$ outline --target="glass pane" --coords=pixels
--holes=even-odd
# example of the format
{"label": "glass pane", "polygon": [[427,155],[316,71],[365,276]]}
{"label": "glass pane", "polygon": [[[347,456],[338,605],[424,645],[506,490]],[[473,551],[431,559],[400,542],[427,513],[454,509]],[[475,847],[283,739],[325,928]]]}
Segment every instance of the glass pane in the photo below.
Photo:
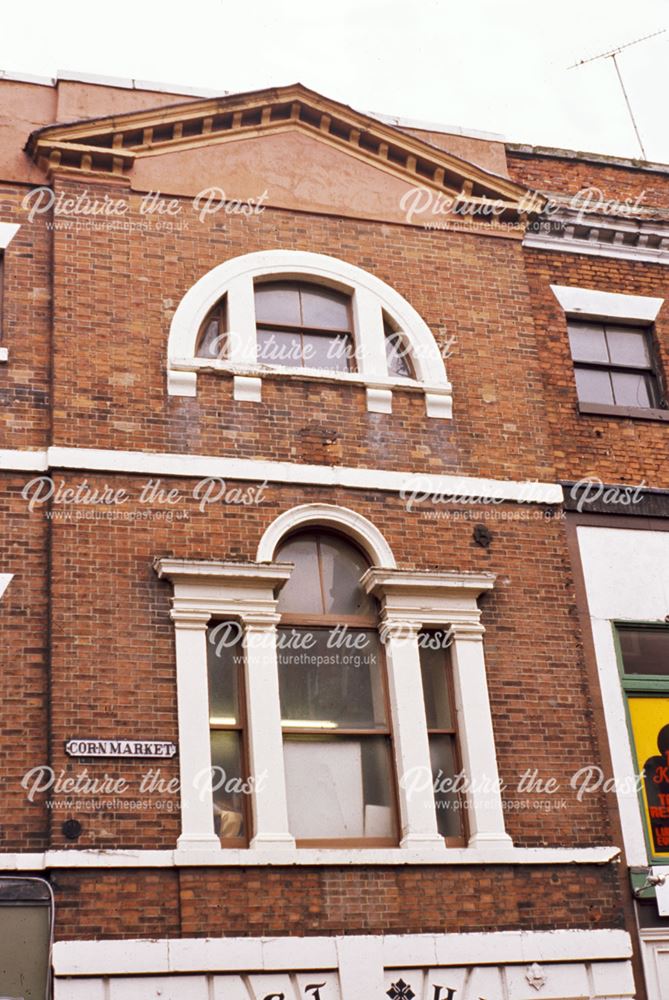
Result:
{"label": "glass pane", "polygon": [[222,840],[245,836],[244,807],[244,795],[243,791],[245,778],[242,767],[241,746],[241,735],[237,732],[211,731],[212,776],[215,830]]}
{"label": "glass pane", "polygon": [[219,622],[207,629],[207,652],[210,724],[233,725],[239,723],[239,678],[243,663],[242,634],[241,626],[235,622]]}
{"label": "glass pane", "polygon": [[390,755],[387,737],[337,738],[286,736],[284,740],[284,755],[290,832],[298,839],[390,838],[394,836],[394,818]]}
{"label": "glass pane", "polygon": [[409,354],[399,334],[387,329],[385,337],[385,344],[388,369],[388,374],[400,377],[413,377],[413,373],[409,361]]}
{"label": "glass pane", "polygon": [[606,334],[611,362],[615,364],[629,365],[642,368],[649,367],[651,363],[648,348],[648,341],[645,331],[632,329],[624,327],[614,327],[606,325]]}
{"label": "glass pane", "polygon": [[429,737],[431,764],[434,784],[437,821],[439,833],[445,837],[462,837],[463,831],[461,801],[457,792],[453,790],[454,779],[457,774],[455,748],[455,737],[446,735],[438,735]]}
{"label": "glass pane", "polygon": [[575,375],[578,397],[580,401],[612,405],[614,401],[609,372],[604,370],[581,368],[575,368]]}
{"label": "glass pane", "polygon": [[301,326],[300,301],[298,286],[272,283],[270,284],[260,284],[255,286],[255,301],[256,323],[261,324],[266,323],[293,326]]}
{"label": "glass pane", "polygon": [[652,406],[651,396],[647,376],[639,373],[625,372],[611,372],[616,405],[644,408],[648,408]]}
{"label": "glass pane", "polygon": [[212,309],[202,325],[197,352],[198,357],[223,359],[227,353],[226,320],[226,303],[225,299]]}
{"label": "glass pane", "polygon": [[428,729],[453,729],[452,713],[448,686],[447,665],[448,650],[443,646],[446,634],[445,630],[421,633],[419,637],[421,670],[427,722]]}
{"label": "glass pane", "polygon": [[669,676],[669,629],[641,629],[621,628],[618,633],[623,661],[624,674],[648,674]]}
{"label": "glass pane", "polygon": [[294,563],[294,568],[288,581],[280,592],[278,602],[278,612],[283,613],[292,612],[314,614],[323,614],[323,606],[318,561],[318,549],[316,535],[301,535],[287,541],[277,552],[275,558],[277,562]]}
{"label": "glass pane", "polygon": [[343,538],[333,535],[322,534],[319,540],[319,545],[324,599],[325,603],[325,613],[345,616],[356,615],[376,619],[377,611],[375,602],[365,591],[359,581],[369,566],[368,561],[359,549]]}
{"label": "glass pane", "polygon": [[328,370],[348,371],[350,366],[349,360],[352,355],[352,345],[349,337],[344,335],[333,336],[320,334],[304,334],[304,366],[308,368],[316,368]]}
{"label": "glass pane", "polygon": [[300,335],[294,332],[274,331],[257,329],[257,358],[259,363],[292,367],[302,367],[302,349]]}
{"label": "glass pane", "polygon": [[348,305],[350,300],[346,295],[336,291],[319,287],[306,285],[301,287],[302,313],[302,324],[308,328],[351,331]]}
{"label": "glass pane", "polygon": [[277,637],[282,725],[296,728],[333,729],[386,729],[386,708],[382,680],[378,632],[371,630],[333,629],[281,627]]}
{"label": "glass pane", "polygon": [[568,328],[572,357],[576,361],[608,363],[608,355],[603,324],[592,324],[570,324]]}

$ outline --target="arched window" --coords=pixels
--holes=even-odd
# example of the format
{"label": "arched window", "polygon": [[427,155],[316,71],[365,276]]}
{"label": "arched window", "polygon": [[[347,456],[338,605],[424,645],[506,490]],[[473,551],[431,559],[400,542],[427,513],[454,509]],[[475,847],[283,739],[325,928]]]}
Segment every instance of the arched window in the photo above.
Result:
{"label": "arched window", "polygon": [[279,598],[278,610],[282,616],[277,638],[280,695],[289,826],[299,845],[310,846],[338,842],[351,846],[396,845],[398,837],[387,686],[383,649],[379,636],[377,602],[365,592],[359,581],[369,564],[362,552],[345,538],[322,530],[302,532],[286,539],[277,552],[276,560],[295,567]]}
{"label": "arched window", "polygon": [[202,370],[233,374],[233,398],[249,403],[262,399],[262,379],[290,371],[301,378],[324,378],[365,386],[368,410],[375,412],[392,412],[393,389],[424,393],[427,416],[450,419],[452,393],[438,344],[424,320],[398,292],[373,275],[342,260],[320,254],[279,250],[248,254],[220,264],[198,280],[181,300],[172,320],[168,346],[168,394],[193,397],[197,392],[197,374]]}

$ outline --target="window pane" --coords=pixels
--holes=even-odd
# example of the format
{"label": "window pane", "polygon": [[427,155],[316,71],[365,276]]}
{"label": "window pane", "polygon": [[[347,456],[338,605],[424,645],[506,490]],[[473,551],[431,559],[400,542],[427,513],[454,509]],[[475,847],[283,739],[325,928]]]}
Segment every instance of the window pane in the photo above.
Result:
{"label": "window pane", "polygon": [[409,355],[400,335],[386,327],[385,342],[386,354],[388,369],[388,374],[400,377],[413,377],[413,373],[409,361]]}
{"label": "window pane", "polygon": [[241,628],[236,622],[219,622],[207,630],[207,653],[209,696],[209,711],[211,724],[234,725],[239,722],[239,676],[243,664],[242,633]]}
{"label": "window pane", "polygon": [[348,371],[350,367],[350,360],[352,353],[352,346],[350,337],[344,335],[334,336],[319,334],[304,334],[303,341],[304,346],[303,350],[304,366],[308,368],[316,368],[328,370]]}
{"label": "window pane", "polygon": [[325,610],[326,614],[339,614],[343,616],[356,615],[376,618],[377,612],[375,601],[365,592],[359,580],[368,568],[368,561],[359,549],[346,540],[335,535],[322,534],[319,541]]}
{"label": "window pane", "polygon": [[453,781],[457,773],[455,749],[455,738],[447,735],[432,735],[429,739],[431,764],[435,793],[435,800],[438,830],[443,837],[461,837],[463,833],[461,802],[459,795],[453,789]]}
{"label": "window pane", "polygon": [[305,327],[309,328],[347,331],[351,330],[348,306],[350,300],[346,295],[333,290],[306,285],[301,287],[302,313],[302,322]]}
{"label": "window pane", "polygon": [[582,368],[575,368],[575,377],[579,401],[603,404],[613,404],[614,401],[609,372],[601,370]]}
{"label": "window pane", "polygon": [[385,729],[387,724],[385,700],[382,680],[378,632],[371,630],[352,630],[286,627],[278,629],[277,643],[282,724],[296,728],[333,729]]}
{"label": "window pane", "polygon": [[653,405],[647,376],[639,373],[623,372],[611,372],[616,405],[644,408],[648,408]]}
{"label": "window pane", "polygon": [[609,361],[603,324],[588,324],[584,323],[574,324],[570,323],[568,328],[572,357],[576,361],[607,363]]}
{"label": "window pane", "polygon": [[241,735],[237,732],[211,731],[212,775],[215,830],[222,840],[245,836],[244,810],[244,795],[240,789],[244,779],[241,758]]}
{"label": "window pane", "polygon": [[300,327],[301,323],[300,302],[298,286],[272,283],[270,284],[260,284],[255,287],[255,302],[256,322],[260,324],[267,323]]}
{"label": "window pane", "polygon": [[618,633],[623,661],[624,674],[648,674],[669,676],[669,629],[641,629],[621,628]]}
{"label": "window pane", "polygon": [[223,358],[227,355],[226,320],[226,303],[225,299],[215,306],[210,312],[202,325],[198,342],[197,356],[207,358]]}
{"label": "window pane", "polygon": [[288,540],[278,551],[275,558],[277,562],[294,563],[294,568],[288,581],[280,592],[278,602],[278,611],[283,614],[289,611],[313,614],[323,614],[323,606],[318,561],[318,549],[315,535],[303,535]]}
{"label": "window pane", "polygon": [[290,832],[298,839],[391,838],[394,834],[394,819],[392,801],[391,766],[388,740],[382,737],[358,738],[337,738],[286,736],[284,740],[284,755]]}
{"label": "window pane", "polygon": [[606,335],[612,364],[622,364],[643,368],[651,365],[648,347],[648,341],[645,331],[621,327],[606,326]]}
{"label": "window pane", "polygon": [[257,357],[259,363],[292,367],[302,367],[302,349],[300,335],[292,332],[274,331],[258,329],[257,334]]}
{"label": "window pane", "polygon": [[421,668],[427,723],[429,729],[453,729],[453,721],[448,687],[447,664],[448,650],[441,645],[447,633],[443,630],[429,633],[421,633],[419,639]]}

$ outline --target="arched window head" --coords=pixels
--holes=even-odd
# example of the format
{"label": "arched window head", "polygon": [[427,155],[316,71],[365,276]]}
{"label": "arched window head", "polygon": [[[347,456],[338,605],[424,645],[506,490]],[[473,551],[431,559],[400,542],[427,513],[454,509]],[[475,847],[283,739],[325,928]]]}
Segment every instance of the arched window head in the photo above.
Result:
{"label": "arched window head", "polygon": [[277,553],[277,561],[293,563],[295,567],[279,598],[278,609],[283,614],[317,616],[321,618],[336,617],[337,621],[362,618],[375,624],[377,612],[375,602],[364,590],[359,581],[369,565],[369,561],[359,548],[340,535],[322,531],[306,531],[292,536],[281,545]]}
{"label": "arched window head", "polygon": [[398,292],[371,274],[344,261],[328,256],[298,251],[267,251],[238,257],[216,267],[193,285],[179,304],[172,321],[168,347],[168,389],[169,395],[196,396],[199,369],[232,372],[234,399],[257,402],[261,397],[263,376],[273,371],[308,378],[327,377],[365,386],[368,411],[391,413],[394,388],[423,392],[429,417],[451,418],[451,390],[438,344],[423,319]]}
{"label": "arched window head", "polygon": [[288,538],[277,549],[276,560],[295,564],[291,577],[281,592],[277,610],[282,614],[277,637],[278,667],[288,811],[291,832],[302,846],[347,844],[351,846],[394,845],[398,838],[386,670],[378,628],[378,608],[359,582],[370,562],[357,546],[342,536],[319,529],[303,531]]}

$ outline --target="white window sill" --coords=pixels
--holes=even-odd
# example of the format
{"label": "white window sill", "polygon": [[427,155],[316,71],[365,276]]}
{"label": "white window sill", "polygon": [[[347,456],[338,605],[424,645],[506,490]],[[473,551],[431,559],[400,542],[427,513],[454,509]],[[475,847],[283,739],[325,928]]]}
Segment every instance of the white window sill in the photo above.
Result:
{"label": "white window sill", "polygon": [[271,365],[247,364],[204,358],[181,358],[170,360],[168,371],[168,391],[170,395],[196,396],[196,380],[198,372],[214,372],[234,377],[234,398],[240,401],[260,402],[261,398],[261,381],[266,378],[289,378],[294,380],[363,386],[367,389],[367,409],[373,412],[392,413],[392,390],[420,392],[425,395],[427,416],[448,419],[452,416],[452,392],[450,384],[430,384],[407,378],[377,375],[366,375],[361,372],[344,372],[327,369],[310,369]]}
{"label": "white window sill", "polygon": [[8,348],[4,347],[0,347],[0,363],[6,363],[8,360]]}
{"label": "white window sill", "polygon": [[511,847],[420,849],[362,849],[350,850],[304,849],[254,850],[250,849],[160,850],[82,850],[74,848],[48,851],[41,854],[22,854],[0,853],[0,866],[5,870],[40,870],[60,868],[136,868],[273,866],[440,865],[478,865],[501,864],[525,865],[540,864],[607,864],[620,856],[620,849],[611,845],[592,848],[517,848]]}

